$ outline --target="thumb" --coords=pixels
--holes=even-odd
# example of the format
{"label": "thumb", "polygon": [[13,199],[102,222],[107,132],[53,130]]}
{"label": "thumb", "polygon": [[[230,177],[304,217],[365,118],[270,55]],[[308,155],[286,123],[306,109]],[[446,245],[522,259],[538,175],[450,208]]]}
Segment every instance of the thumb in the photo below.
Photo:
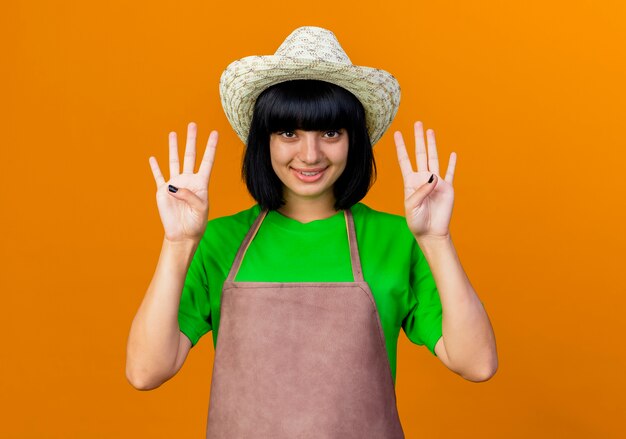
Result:
{"label": "thumb", "polygon": [[168,187],[168,191],[170,195],[187,203],[195,210],[199,211],[203,211],[204,209],[203,201],[193,192],[185,188],[178,188],[170,184]]}
{"label": "thumb", "polygon": [[411,208],[415,208],[421,205],[424,199],[433,191],[436,186],[438,177],[434,174],[432,174],[428,182],[424,184],[418,188],[407,198],[405,202],[406,206],[410,206]]}

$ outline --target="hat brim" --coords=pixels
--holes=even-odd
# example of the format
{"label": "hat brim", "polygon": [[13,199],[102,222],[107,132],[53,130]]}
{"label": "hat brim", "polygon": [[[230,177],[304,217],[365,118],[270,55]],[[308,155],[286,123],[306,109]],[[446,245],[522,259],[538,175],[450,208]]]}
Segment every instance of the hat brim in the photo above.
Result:
{"label": "hat brim", "polygon": [[246,143],[256,99],[267,88],[278,83],[298,79],[315,79],[329,82],[345,88],[356,96],[364,106],[366,117],[366,125],[372,146],[378,141],[389,127],[398,110],[400,98],[400,89],[398,81],[389,72],[375,68],[281,56],[271,55],[269,56],[249,56],[233,62],[225,69],[220,79],[220,96],[223,108],[231,125],[241,140]]}

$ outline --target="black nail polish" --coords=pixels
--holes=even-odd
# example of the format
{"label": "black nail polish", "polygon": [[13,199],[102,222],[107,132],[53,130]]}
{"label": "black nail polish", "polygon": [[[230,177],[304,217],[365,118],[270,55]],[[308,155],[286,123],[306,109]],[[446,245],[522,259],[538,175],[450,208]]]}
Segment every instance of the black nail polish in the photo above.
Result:
{"label": "black nail polish", "polygon": [[176,187],[172,185],[168,185],[168,190],[173,193],[175,193],[178,191],[178,187],[177,189]]}
{"label": "black nail polish", "polygon": [[434,179],[434,174],[431,174],[431,176],[429,180],[428,179],[428,183],[432,183]]}

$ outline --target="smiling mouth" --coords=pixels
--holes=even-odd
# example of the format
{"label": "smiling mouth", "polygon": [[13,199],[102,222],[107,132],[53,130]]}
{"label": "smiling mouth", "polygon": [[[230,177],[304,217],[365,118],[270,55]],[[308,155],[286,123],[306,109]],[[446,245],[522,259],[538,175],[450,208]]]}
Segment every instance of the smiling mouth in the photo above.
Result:
{"label": "smiling mouth", "polygon": [[292,168],[294,171],[300,174],[307,176],[313,176],[325,171],[326,168],[319,168],[307,170],[302,169]]}
{"label": "smiling mouth", "polygon": [[324,173],[327,168],[322,168],[310,169],[306,170],[304,169],[290,168],[300,180],[307,182],[313,182],[318,180]]}

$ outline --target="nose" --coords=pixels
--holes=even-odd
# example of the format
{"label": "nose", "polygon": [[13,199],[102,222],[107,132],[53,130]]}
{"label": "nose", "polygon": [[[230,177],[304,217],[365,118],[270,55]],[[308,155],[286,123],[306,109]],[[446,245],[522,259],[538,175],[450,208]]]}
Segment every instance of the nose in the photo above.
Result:
{"label": "nose", "polygon": [[310,132],[304,132],[302,139],[300,152],[299,157],[303,162],[309,164],[313,164],[319,162],[321,158],[320,142],[318,132],[316,131],[312,131]]}

